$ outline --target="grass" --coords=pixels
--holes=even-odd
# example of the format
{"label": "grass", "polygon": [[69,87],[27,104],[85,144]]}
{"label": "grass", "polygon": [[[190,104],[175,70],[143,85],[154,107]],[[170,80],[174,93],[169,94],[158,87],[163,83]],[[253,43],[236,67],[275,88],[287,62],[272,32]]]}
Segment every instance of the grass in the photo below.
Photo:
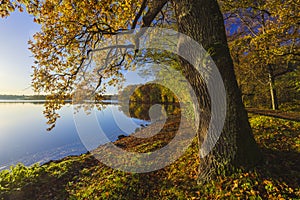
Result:
{"label": "grass", "polygon": [[[90,154],[85,154],[80,156],[68,157],[62,160],[53,162],[40,166],[36,165],[29,167],[18,165],[8,170],[0,171],[0,199],[36,199],[300,199],[299,183],[300,179],[300,166],[299,162],[300,154],[300,123],[276,118],[254,115],[250,115],[249,118],[256,140],[261,148],[267,162],[251,171],[240,171],[230,176],[220,176],[205,185],[199,186],[196,181],[199,161],[196,141],[189,147],[185,154],[172,164],[160,170],[143,174],[127,173],[112,169],[100,163]],[[134,141],[131,137],[125,138],[117,142],[119,146],[138,151],[148,151],[162,146],[174,136],[171,130],[164,133],[165,137],[157,136],[159,140],[155,142],[145,141]]]}

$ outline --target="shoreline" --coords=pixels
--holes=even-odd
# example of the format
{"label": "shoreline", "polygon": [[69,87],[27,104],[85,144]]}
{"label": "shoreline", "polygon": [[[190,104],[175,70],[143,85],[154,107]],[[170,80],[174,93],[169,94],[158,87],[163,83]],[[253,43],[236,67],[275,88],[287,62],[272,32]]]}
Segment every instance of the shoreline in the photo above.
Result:
{"label": "shoreline", "polygon": [[[197,178],[199,160],[197,142],[194,140],[192,144],[181,157],[169,165],[162,169],[146,173],[139,173],[123,172],[109,167],[94,158],[93,154],[88,152],[78,156],[68,156],[62,159],[47,162],[43,165],[30,168],[16,168],[14,172],[8,175],[12,180],[16,180],[20,182],[7,182],[6,190],[0,189],[0,199],[35,199],[39,200],[66,199],[205,199],[234,199],[238,198],[243,199],[251,198],[256,199],[296,199],[300,196],[299,185],[300,175],[297,160],[299,156],[299,147],[295,135],[300,128],[300,122],[288,121],[270,117],[263,117],[251,114],[250,121],[255,138],[267,161],[263,164],[255,167],[253,171],[239,171],[230,176],[222,175],[204,185],[197,185]],[[133,136],[123,137],[115,141],[114,144],[129,151],[142,152],[149,152],[163,147],[172,139],[176,130],[173,117],[162,130],[162,134],[158,134],[154,143],[152,139],[136,140]],[[30,177],[19,177],[19,169]]]}
{"label": "shoreline", "polygon": [[[144,125],[144,124],[140,125],[140,127],[136,129],[136,131],[127,136],[123,134],[120,134],[116,140],[110,142],[117,146],[127,150],[129,150],[133,148],[137,145],[139,145],[143,143],[148,143],[150,144],[157,141],[158,140],[165,140],[164,143],[166,144],[174,137],[175,133],[169,129],[171,125],[172,126],[172,130],[174,130],[174,120],[178,122],[180,122],[180,116],[178,115],[170,115],[168,119],[170,119],[166,122],[166,126],[163,127],[168,130],[158,134],[153,137],[147,138],[138,138],[134,137],[134,134],[138,134],[142,132],[143,133],[145,129],[149,128],[150,129],[155,130],[157,126],[161,126],[162,121],[158,121],[151,124],[148,124]],[[20,162],[14,165],[7,165],[3,167],[7,169],[0,169],[0,173],[5,170],[10,170],[11,167],[14,167],[20,164],[23,165],[28,168],[38,164],[40,168],[41,167],[44,167],[53,164],[62,162],[68,160],[76,159],[81,157],[90,156],[94,157],[93,154],[105,147],[108,143],[107,143],[105,144],[100,145],[91,151],[86,150],[88,151],[78,154],[74,155],[68,155],[63,157],[59,159],[50,159],[50,160],[43,163],[37,162],[35,162],[29,165],[25,165],[24,163]]]}

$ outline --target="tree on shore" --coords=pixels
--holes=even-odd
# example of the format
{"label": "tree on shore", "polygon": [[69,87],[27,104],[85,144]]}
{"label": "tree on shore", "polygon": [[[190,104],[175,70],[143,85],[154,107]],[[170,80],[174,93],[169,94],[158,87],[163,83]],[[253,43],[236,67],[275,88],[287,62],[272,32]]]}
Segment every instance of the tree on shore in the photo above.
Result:
{"label": "tree on shore", "polygon": [[299,47],[300,43],[299,36],[299,18],[297,9],[298,5],[295,1],[290,0],[278,1],[280,0],[254,1],[242,1],[237,2],[227,1],[222,1],[222,8],[226,19],[225,24],[226,24],[229,37],[229,43],[238,74],[240,75],[240,84],[245,94],[260,96],[262,94],[255,94],[251,88],[265,88],[265,94],[269,90],[269,101],[273,110],[277,110],[279,107],[278,89],[280,85],[275,83],[282,77],[295,73],[299,67],[300,56]]}
{"label": "tree on shore", "polygon": [[[54,124],[57,117],[56,109],[61,108],[58,104],[61,95],[72,94],[74,89],[73,85],[80,70],[90,51],[97,46],[99,42],[119,33],[140,27],[144,27],[164,25],[174,21],[177,26],[178,31],[190,37],[203,46],[211,55],[223,79],[226,91],[227,109],[225,124],[219,139],[213,150],[205,157],[201,159],[199,170],[199,181],[204,182],[219,174],[226,172],[231,172],[234,167],[252,167],[261,161],[262,156],[255,141],[249,124],[247,115],[241,99],[241,94],[237,84],[232,61],[227,43],[223,18],[217,0],[176,0],[172,1],[164,0],[127,0],[115,1],[111,0],[101,1],[76,1],[68,0],[64,1],[54,0],[39,1],[35,0],[10,2],[5,0],[0,8],[0,15],[6,16],[15,8],[21,8],[22,4],[26,5],[27,12],[35,16],[35,21],[41,24],[41,31],[34,35],[34,41],[30,41],[30,48],[35,58],[34,72],[32,84],[36,91],[47,93],[53,104],[46,107],[46,115],[50,118],[49,123]],[[180,67],[184,75],[191,85],[203,110],[204,117],[200,116],[201,126],[197,134],[200,147],[203,141],[210,117],[210,100],[202,76],[188,63],[182,59]],[[130,62],[133,62],[135,53],[134,49],[125,49],[120,54],[119,59],[111,61],[109,65],[101,71],[101,77],[94,83],[99,93],[105,91],[105,87],[97,87],[105,83],[101,79],[108,78],[107,83],[113,85],[119,84],[123,77],[121,71],[131,67]]]}

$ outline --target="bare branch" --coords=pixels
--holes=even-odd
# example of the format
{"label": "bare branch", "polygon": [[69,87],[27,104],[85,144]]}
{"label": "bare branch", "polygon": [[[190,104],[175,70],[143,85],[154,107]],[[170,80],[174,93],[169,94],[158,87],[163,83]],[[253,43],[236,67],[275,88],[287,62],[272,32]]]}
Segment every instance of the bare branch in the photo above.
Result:
{"label": "bare branch", "polygon": [[237,12],[237,15],[246,26],[248,29],[253,35],[254,36],[258,37],[257,36],[257,35],[253,29],[252,31],[252,29],[248,22],[245,21],[243,17],[239,14]]}
{"label": "bare branch", "polygon": [[127,49],[132,48],[133,50],[134,46],[134,45],[131,44],[127,45],[123,45],[119,44],[117,45],[113,45],[105,47],[100,48],[93,50],[92,51],[94,52],[106,50],[112,49],[123,48]]}
{"label": "bare branch", "polygon": [[296,66],[293,65],[289,62],[287,67],[284,71],[276,73],[275,75],[274,73],[274,77],[278,77],[286,74],[290,72],[292,72],[296,70]]}

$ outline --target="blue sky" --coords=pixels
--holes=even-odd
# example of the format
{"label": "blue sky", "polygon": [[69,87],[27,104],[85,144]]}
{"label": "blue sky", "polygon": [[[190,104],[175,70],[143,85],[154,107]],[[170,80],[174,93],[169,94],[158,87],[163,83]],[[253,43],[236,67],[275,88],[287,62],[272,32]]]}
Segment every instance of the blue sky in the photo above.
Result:
{"label": "blue sky", "polygon": [[[25,12],[22,13],[18,12],[13,12],[9,17],[5,18],[0,18],[0,94],[6,94],[29,95],[34,94],[31,88],[31,77],[32,71],[31,67],[34,60],[31,53],[28,49],[28,40],[32,37],[34,33],[40,30],[40,26],[33,22],[33,17],[29,15]],[[125,85],[131,84],[135,84],[145,82],[145,80],[137,75],[137,72],[127,72],[125,76],[127,80]],[[107,92],[110,93],[116,93],[116,89],[110,87]]]}
{"label": "blue sky", "polygon": [[40,30],[39,26],[33,22],[33,17],[29,16],[26,12],[21,13],[19,12],[13,12],[10,17],[4,18],[0,18],[0,94],[33,94],[33,92],[30,88],[31,78],[30,76],[32,71],[31,67],[33,63],[33,59],[31,53],[28,49],[28,45],[27,43],[34,33]]}

